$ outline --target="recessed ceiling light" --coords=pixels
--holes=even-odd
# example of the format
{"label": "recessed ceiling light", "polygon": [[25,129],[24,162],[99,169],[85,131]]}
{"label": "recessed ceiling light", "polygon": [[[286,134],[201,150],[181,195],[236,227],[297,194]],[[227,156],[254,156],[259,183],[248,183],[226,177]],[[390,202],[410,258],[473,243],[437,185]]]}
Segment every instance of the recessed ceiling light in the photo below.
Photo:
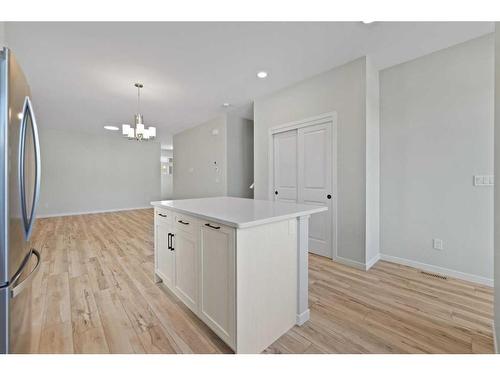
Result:
{"label": "recessed ceiling light", "polygon": [[228,108],[226,107],[230,107],[231,104],[226,102],[222,104],[222,106]]}
{"label": "recessed ceiling light", "polygon": [[257,73],[257,77],[263,79],[267,77],[268,75],[269,74],[265,71],[260,71]]}
{"label": "recessed ceiling light", "polygon": [[104,129],[108,130],[115,131],[119,130],[119,128],[115,126],[104,126]]}

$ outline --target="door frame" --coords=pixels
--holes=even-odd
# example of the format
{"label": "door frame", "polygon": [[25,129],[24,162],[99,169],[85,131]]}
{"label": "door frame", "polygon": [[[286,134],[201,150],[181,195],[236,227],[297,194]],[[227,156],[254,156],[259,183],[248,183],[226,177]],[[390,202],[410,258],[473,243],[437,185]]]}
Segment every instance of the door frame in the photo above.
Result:
{"label": "door frame", "polygon": [[332,225],[331,229],[332,233],[331,240],[332,240],[331,259],[337,258],[337,219],[338,203],[339,199],[337,185],[337,159],[338,161],[337,152],[337,112],[330,112],[303,119],[274,126],[268,129],[268,200],[273,200],[274,184],[274,148],[273,135],[292,130],[296,130],[310,126],[317,125],[329,122],[332,124],[332,138],[331,142],[332,152],[332,194],[334,198],[332,204]]}

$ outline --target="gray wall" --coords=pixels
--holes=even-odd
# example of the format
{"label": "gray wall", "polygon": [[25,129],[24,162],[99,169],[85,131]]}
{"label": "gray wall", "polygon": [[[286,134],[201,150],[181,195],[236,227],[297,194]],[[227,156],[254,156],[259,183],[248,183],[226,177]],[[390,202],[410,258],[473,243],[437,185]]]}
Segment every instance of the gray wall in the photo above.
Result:
{"label": "gray wall", "polygon": [[6,45],[5,28],[5,22],[0,22],[0,48],[4,47]]}
{"label": "gray wall", "polygon": [[[494,221],[495,225],[494,236],[495,252],[494,259],[494,313],[494,321],[496,333],[497,343],[500,338],[500,184],[497,183],[494,188],[495,192],[494,206]],[[496,22],[495,43],[495,132],[495,152],[494,156],[495,160],[495,175],[500,177],[500,23]],[[498,353],[500,352],[500,348],[496,347]]]}
{"label": "gray wall", "polygon": [[[203,197],[218,196],[223,196],[227,195],[227,189],[226,176],[227,172],[226,155],[226,116],[224,115],[196,127],[189,129],[173,136],[174,157],[174,174],[173,179],[175,199]],[[218,135],[211,135],[214,129],[218,130]],[[217,161],[217,165],[213,164]]]}
{"label": "gray wall", "polygon": [[253,190],[249,188],[253,181],[253,121],[243,118],[239,116],[230,114],[227,118],[227,192],[228,196],[248,198],[253,198]]}
{"label": "gray wall", "polygon": [[[164,200],[172,199],[173,195],[173,175],[168,173],[168,169],[171,164],[163,161],[161,163],[162,170],[161,171],[161,199]],[[161,155],[162,159],[171,158],[173,157],[173,150],[161,149]],[[164,166],[167,169],[163,169]]]}
{"label": "gray wall", "polygon": [[[493,189],[489,187],[473,187],[473,175],[493,174],[493,102],[494,52],[492,34],[417,59],[382,71],[380,75],[381,117],[381,253],[491,279],[493,274]],[[432,238],[441,238],[444,242],[444,251],[433,250]]]}
{"label": "gray wall", "polygon": [[380,130],[379,111],[380,107],[379,86],[379,72],[367,56],[366,63],[366,162],[366,262],[372,264],[379,259],[380,251]]}
{"label": "gray wall", "polygon": [[364,264],[366,259],[365,242],[365,212],[366,208],[365,201],[366,190],[365,149],[366,76],[366,59],[363,57],[322,74],[296,84],[274,94],[254,100],[254,155],[255,199],[269,199],[268,178],[268,131],[271,127],[333,111],[337,112],[338,130],[337,170],[338,174],[338,229],[337,250],[338,256]]}
{"label": "gray wall", "polygon": [[160,144],[149,142],[139,143],[126,140],[114,135],[98,136],[82,133],[48,129],[39,123],[42,165],[41,196],[39,206],[39,215],[43,216],[130,208],[147,207],[150,201],[160,199]]}

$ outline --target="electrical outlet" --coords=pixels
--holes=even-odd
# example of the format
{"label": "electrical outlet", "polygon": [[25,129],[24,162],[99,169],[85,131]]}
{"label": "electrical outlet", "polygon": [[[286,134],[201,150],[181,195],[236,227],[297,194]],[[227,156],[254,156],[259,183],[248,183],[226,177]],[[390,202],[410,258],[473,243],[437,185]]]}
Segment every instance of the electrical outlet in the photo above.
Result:
{"label": "electrical outlet", "polygon": [[433,248],[437,250],[443,250],[443,240],[439,239],[433,239]]}

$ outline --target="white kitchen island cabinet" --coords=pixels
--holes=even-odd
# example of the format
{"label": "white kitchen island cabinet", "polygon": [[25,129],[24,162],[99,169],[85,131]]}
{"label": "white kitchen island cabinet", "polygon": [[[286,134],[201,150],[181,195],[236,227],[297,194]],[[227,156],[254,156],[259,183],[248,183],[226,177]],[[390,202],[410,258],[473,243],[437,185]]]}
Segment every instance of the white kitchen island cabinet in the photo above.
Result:
{"label": "white kitchen island cabinet", "polygon": [[326,207],[228,197],[208,198],[153,202],[155,219],[155,278],[170,290],[237,353],[259,353],[267,347],[296,324],[300,325],[309,319],[308,296],[308,219],[311,214],[325,211]]}

